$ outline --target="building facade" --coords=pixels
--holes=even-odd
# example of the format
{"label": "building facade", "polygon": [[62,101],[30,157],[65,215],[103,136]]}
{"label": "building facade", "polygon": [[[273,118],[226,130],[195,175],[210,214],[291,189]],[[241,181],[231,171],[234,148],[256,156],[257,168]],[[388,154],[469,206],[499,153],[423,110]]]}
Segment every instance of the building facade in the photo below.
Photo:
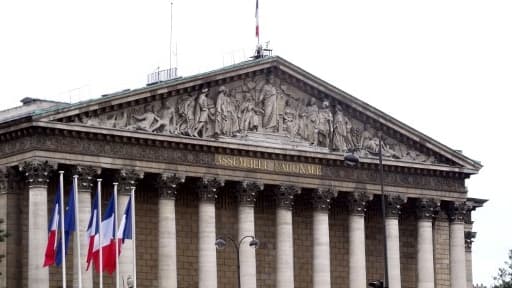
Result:
{"label": "building facade", "polygon": [[[127,203],[131,187],[135,187],[137,287],[237,287],[237,252],[228,240],[226,249],[218,250],[215,245],[217,237],[237,240],[253,235],[260,241],[259,248],[249,246],[250,237],[240,243],[240,280],[243,287],[339,287],[362,288],[370,281],[384,278],[384,248],[387,252],[390,287],[472,287],[471,270],[472,212],[486,201],[469,197],[464,181],[480,170],[479,163],[445,146],[279,57],[266,57],[195,76],[180,78],[75,104],[69,104],[25,99],[23,107],[0,112],[0,215],[10,235],[0,248],[6,255],[0,266],[1,277],[0,287],[61,287],[60,269],[42,268],[49,216],[58,180],[58,171],[64,171],[66,188],[70,186],[73,174],[78,176],[79,222],[83,236],[91,211],[91,201],[101,178],[103,207],[113,190],[113,183],[119,183],[119,208]],[[81,256],[74,250],[67,255],[68,285],[77,284],[77,257],[84,263],[88,242],[81,240]],[[127,240],[120,258],[119,268],[124,284],[132,272],[132,242]],[[98,277],[82,265],[84,287],[97,287]],[[104,274],[104,287],[114,287],[114,277]]]}

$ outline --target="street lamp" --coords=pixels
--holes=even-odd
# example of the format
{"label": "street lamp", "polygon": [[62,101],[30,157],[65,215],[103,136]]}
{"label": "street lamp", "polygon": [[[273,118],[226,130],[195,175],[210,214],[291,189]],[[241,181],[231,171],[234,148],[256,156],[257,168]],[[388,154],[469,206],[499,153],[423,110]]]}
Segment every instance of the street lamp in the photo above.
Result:
{"label": "street lamp", "polygon": [[[249,238],[252,240],[248,243],[250,247],[254,247],[255,249],[259,247],[259,240],[254,237],[256,236],[245,236],[241,238],[238,242],[234,240],[231,237],[227,236],[225,238],[231,242],[236,252],[237,260],[237,268],[238,284],[238,288],[241,288],[240,269],[240,255],[239,250],[244,240]],[[227,243],[223,236],[219,236],[215,241],[215,245],[218,250],[222,250],[226,247]]]}
{"label": "street lamp", "polygon": [[[381,207],[383,224],[384,240],[384,264],[385,268],[384,281],[374,281],[369,283],[369,287],[380,287],[389,288],[388,278],[389,280],[388,267],[387,247],[386,224],[386,209],[384,188],[383,179],[382,149],[382,137],[381,133],[378,134],[379,140],[379,147],[378,151],[379,157],[379,175],[381,195]],[[360,159],[354,154],[355,150],[351,150],[349,153],[344,156],[344,165],[348,167],[353,167],[357,165]]]}

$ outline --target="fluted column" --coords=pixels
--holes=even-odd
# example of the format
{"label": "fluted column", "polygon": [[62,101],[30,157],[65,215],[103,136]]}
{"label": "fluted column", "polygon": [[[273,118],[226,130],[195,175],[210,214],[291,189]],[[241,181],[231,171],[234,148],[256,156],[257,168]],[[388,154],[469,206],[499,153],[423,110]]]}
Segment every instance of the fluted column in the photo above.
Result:
{"label": "fluted column", "polygon": [[[115,180],[118,184],[118,214],[117,212],[118,219],[122,219],[126,205],[130,197],[132,187],[136,187],[138,182],[143,176],[143,172],[132,170],[134,169],[121,169],[115,177]],[[122,252],[119,258],[119,275],[121,283],[126,283],[129,276],[133,278],[133,240],[126,240],[122,246]],[[132,227],[132,232],[136,234],[136,227]],[[136,211],[132,211],[135,215],[137,217]],[[135,198],[131,200],[135,203]]]}
{"label": "fluted column", "polygon": [[432,218],[439,209],[439,205],[434,199],[418,199],[416,209],[418,221],[417,224],[417,288],[434,288],[435,284],[434,269],[433,242],[432,227]]}
{"label": "fluted column", "polygon": [[349,194],[348,198],[349,218],[349,288],[367,288],[366,277],[366,267],[365,244],[365,229],[364,220],[366,208],[366,203],[370,199],[369,195],[363,192],[355,192]]}
{"label": "fluted column", "polygon": [[100,170],[101,169],[88,166],[78,166],[73,169],[73,174],[78,176],[77,190],[78,198],[78,219],[79,223],[80,239],[75,239],[72,241],[80,241],[80,255],[78,255],[77,246],[73,244],[73,253],[74,257],[73,262],[73,287],[78,287],[78,268],[77,261],[81,261],[82,279],[83,287],[93,287],[93,281],[92,268],[88,272],[86,269],[86,265],[82,262],[87,256],[89,243],[86,238],[84,231],[86,232],[91,212],[91,194],[95,181],[94,177],[99,174]]}
{"label": "fluted column", "polygon": [[388,270],[388,282],[390,288],[401,288],[401,278],[400,257],[399,224],[398,220],[400,213],[400,209],[404,202],[403,198],[397,195],[396,195],[386,197],[386,217],[385,221],[386,229],[386,234]]}
{"label": "fluted column", "polygon": [[[0,238],[6,230],[7,224],[7,193],[8,179],[7,172],[5,167],[0,167]],[[0,288],[7,287],[7,266],[6,259],[0,259],[0,273],[3,277],[0,277]],[[5,257],[7,251],[6,246],[6,241],[0,241],[0,255],[3,255]]]}
{"label": "fluted column", "polygon": [[466,288],[467,283],[466,274],[465,247],[464,232],[464,221],[466,213],[468,210],[468,205],[464,202],[452,202],[449,207],[450,227],[450,272],[451,288]]}
{"label": "fluted column", "polygon": [[53,168],[47,161],[33,160],[32,161],[24,162],[22,168],[26,175],[28,183],[29,196],[28,205],[28,230],[30,234],[28,238],[28,288],[45,287],[49,287],[49,269],[41,267],[44,260],[45,248],[48,237],[48,229],[47,187],[49,180],[49,176],[50,172]]}
{"label": "fluted column", "polygon": [[473,287],[472,266],[472,245],[476,236],[477,233],[472,231],[465,231],[464,235],[465,241],[466,264],[467,278],[467,286],[468,288],[472,288]]}
{"label": "fluted column", "polygon": [[[254,207],[256,200],[256,194],[264,188],[262,183],[243,181],[240,186],[238,197],[239,206],[238,207],[238,239],[248,236],[255,236]],[[246,288],[257,288],[256,265],[256,255],[254,247],[248,246],[250,238],[248,238],[241,243],[239,248],[240,262],[241,287]]]}
{"label": "fluted column", "polygon": [[332,198],[336,196],[334,191],[326,189],[316,189],[313,193],[313,235],[313,288],[327,288],[331,287],[330,264],[330,253],[329,230],[329,207]]}
{"label": "fluted column", "polygon": [[186,177],[170,173],[166,173],[159,176],[158,181],[159,192],[160,198],[158,204],[158,229],[159,233],[158,240],[158,287],[173,288],[177,288],[177,265],[176,242],[176,225],[175,202],[178,184],[183,183]]}
{"label": "fluted column", "polygon": [[199,271],[199,288],[217,288],[217,268],[216,249],[215,245],[216,237],[215,206],[215,200],[217,196],[217,192],[220,187],[224,185],[224,181],[214,178],[203,178],[197,183],[197,187],[199,195],[199,221],[198,225],[199,229],[198,260]]}
{"label": "fluted column", "polygon": [[292,209],[294,196],[300,192],[299,188],[295,186],[288,186],[280,186],[276,189],[275,194],[278,206],[276,210],[276,288],[294,288],[294,268],[293,245]]}

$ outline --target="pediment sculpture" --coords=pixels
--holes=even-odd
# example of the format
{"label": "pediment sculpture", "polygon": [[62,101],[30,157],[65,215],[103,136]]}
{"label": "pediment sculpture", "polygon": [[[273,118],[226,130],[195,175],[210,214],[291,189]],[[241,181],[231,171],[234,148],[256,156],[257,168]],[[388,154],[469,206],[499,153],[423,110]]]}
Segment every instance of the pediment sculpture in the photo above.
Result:
{"label": "pediment sculpture", "polygon": [[[379,144],[378,131],[366,123],[344,111],[342,103],[334,99],[318,99],[279,79],[270,74],[257,76],[216,87],[206,87],[194,92],[164,98],[154,102],[131,107],[95,116],[82,115],[74,120],[81,124],[162,134],[215,139],[236,139],[240,141],[250,141],[251,136],[258,134],[271,135],[283,138],[282,142],[302,143],[306,147],[318,148],[330,151],[344,153],[350,151],[364,157],[378,157]],[[427,156],[387,135],[383,134],[382,152],[384,157],[417,162],[435,163],[438,161],[432,156]]]}

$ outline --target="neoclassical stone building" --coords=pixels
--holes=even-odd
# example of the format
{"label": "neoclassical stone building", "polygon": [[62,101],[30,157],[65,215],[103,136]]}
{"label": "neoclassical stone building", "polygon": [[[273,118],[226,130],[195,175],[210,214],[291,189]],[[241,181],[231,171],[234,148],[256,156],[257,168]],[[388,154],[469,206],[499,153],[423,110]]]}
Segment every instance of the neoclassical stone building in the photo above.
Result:
{"label": "neoclassical stone building", "polygon": [[[479,163],[449,148],[279,57],[266,57],[198,75],[166,81],[135,90],[127,90],[79,103],[69,104],[25,98],[22,106],[0,112],[0,217],[11,235],[0,248],[6,255],[0,266],[1,277],[0,287],[60,287],[60,270],[42,268],[49,215],[58,181],[58,171],[64,171],[65,186],[69,187],[73,175],[79,175],[79,218],[82,235],[86,228],[98,179],[102,179],[104,208],[115,183],[119,183],[119,207],[124,207],[131,186],[136,186],[137,275],[138,287],[237,287],[237,255],[230,245],[218,251],[213,243],[221,236],[237,239],[253,234],[261,243],[257,249],[244,242],[240,245],[241,279],[242,287],[339,287],[364,288],[368,281],[382,279],[384,272],[384,238],[387,242],[390,287],[471,287],[471,244],[473,239],[471,212],[486,201],[469,197],[464,181],[482,168]],[[124,280],[132,273],[130,241],[126,242],[120,261],[121,276]],[[76,250],[67,256],[69,286],[76,280]],[[93,287],[98,281],[97,274],[83,271],[84,287]],[[380,179],[383,183],[386,214],[382,216]],[[83,238],[80,258],[84,261],[88,243]],[[105,287],[113,287],[113,277],[104,275]],[[383,161],[381,175],[379,163],[379,137]],[[349,166],[348,155],[360,161]]]}

